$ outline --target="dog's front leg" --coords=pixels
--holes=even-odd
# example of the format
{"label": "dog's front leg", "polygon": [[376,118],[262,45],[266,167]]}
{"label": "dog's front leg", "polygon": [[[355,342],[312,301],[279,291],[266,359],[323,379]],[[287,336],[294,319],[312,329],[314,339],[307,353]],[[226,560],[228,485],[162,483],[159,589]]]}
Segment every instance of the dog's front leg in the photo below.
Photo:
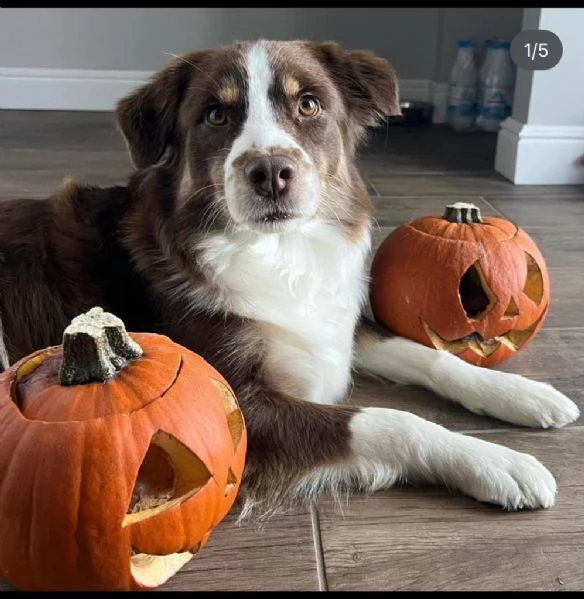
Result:
{"label": "dog's front leg", "polygon": [[576,420],[579,416],[579,409],[572,401],[549,384],[534,381],[519,375],[473,366],[445,351],[436,350],[403,338],[392,336],[371,321],[362,319],[357,331],[356,342],[355,368],[370,372],[396,382],[423,386],[442,396],[458,403],[474,413],[487,415],[518,425],[534,427],[561,427]]}
{"label": "dog's front leg", "polygon": [[323,492],[372,491],[389,487],[398,481],[412,481],[436,483],[458,490],[481,501],[498,504],[508,509],[552,507],[557,486],[552,474],[533,456],[473,437],[454,432],[409,413],[387,408],[361,408],[350,406],[315,404],[290,397],[266,388],[255,388],[242,395],[248,434],[248,447],[243,492],[250,508],[256,503],[266,502],[267,509],[281,505],[285,495],[294,500],[301,498],[314,498]]}

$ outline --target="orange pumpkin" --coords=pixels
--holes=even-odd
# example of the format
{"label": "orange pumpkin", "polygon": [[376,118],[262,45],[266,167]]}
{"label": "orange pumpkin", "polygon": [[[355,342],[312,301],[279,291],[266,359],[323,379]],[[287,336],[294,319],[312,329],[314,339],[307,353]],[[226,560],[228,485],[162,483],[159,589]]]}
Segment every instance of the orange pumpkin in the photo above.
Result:
{"label": "orange pumpkin", "polygon": [[159,334],[127,334],[121,320],[97,307],[74,319],[64,334],[63,345],[41,350],[19,361],[0,375],[0,576],[22,590],[134,590],[152,588],[164,583],[205,544],[213,528],[224,518],[236,498],[243,471],[247,437],[243,418],[234,395],[225,379],[199,356]]}
{"label": "orange pumpkin", "polygon": [[497,217],[481,217],[479,209],[471,204],[457,203],[446,207],[444,216],[426,216],[397,227],[382,242],[375,254],[371,270],[370,298],[372,311],[377,322],[399,335],[437,349],[446,350],[473,364],[490,367],[512,356],[527,346],[540,329],[548,312],[550,287],[549,277],[544,258],[534,242],[525,231],[508,221]]}

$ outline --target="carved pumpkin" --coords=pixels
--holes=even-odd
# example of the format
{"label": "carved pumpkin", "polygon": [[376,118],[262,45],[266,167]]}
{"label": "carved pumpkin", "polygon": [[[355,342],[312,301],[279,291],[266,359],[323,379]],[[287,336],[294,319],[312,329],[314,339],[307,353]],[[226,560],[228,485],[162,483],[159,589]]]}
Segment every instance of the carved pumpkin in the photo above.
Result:
{"label": "carved pumpkin", "polygon": [[121,320],[97,307],[74,319],[63,335],[63,345],[41,350],[19,361],[0,375],[0,576],[22,590],[133,590],[157,587],[171,577],[205,544],[213,528],[224,518],[236,498],[243,470],[246,447],[246,428],[236,400],[225,379],[199,356],[159,334],[127,334]]}
{"label": "carved pumpkin", "polygon": [[446,350],[473,364],[491,366],[510,357],[527,346],[542,326],[549,307],[549,277],[544,260],[534,241],[520,228],[508,221],[497,217],[481,217],[479,209],[471,204],[457,203],[446,207],[445,216],[426,216],[397,227],[383,241],[375,253],[371,270],[370,298],[372,311],[377,322],[399,335],[437,349]]}

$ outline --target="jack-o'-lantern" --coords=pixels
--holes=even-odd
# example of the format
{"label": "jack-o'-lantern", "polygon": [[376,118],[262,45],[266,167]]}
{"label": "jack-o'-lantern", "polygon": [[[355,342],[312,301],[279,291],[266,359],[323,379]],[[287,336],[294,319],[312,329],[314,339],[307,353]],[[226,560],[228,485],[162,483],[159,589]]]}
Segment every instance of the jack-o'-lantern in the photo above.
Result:
{"label": "jack-o'-lantern", "polygon": [[64,334],[62,345],[41,350],[17,362],[0,376],[0,576],[22,590],[137,590],[157,587],[171,577],[205,544],[211,532],[231,508],[241,483],[246,447],[246,428],[235,397],[225,379],[201,357],[161,335],[127,333],[121,320],[97,307],[74,319]]}
{"label": "jack-o'-lantern", "polygon": [[534,242],[525,231],[505,219],[497,217],[481,217],[479,209],[472,204],[456,203],[446,207],[444,216],[426,216],[401,225],[392,231],[381,243],[374,256],[371,271],[370,298],[372,311],[376,320],[394,333],[434,348],[448,351],[473,364],[491,366],[512,356],[527,346],[540,329],[548,312],[550,288],[549,277],[544,258]]}

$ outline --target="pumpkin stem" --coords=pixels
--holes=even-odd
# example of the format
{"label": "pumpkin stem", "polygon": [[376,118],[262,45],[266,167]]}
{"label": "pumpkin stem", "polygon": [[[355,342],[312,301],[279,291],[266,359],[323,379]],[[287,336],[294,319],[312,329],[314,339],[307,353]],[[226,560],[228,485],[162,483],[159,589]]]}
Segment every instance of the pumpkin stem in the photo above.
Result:
{"label": "pumpkin stem", "polygon": [[83,384],[95,381],[104,382],[112,378],[132,361],[142,356],[144,350],[128,335],[122,320],[98,307],[94,307],[89,311],[74,318],[64,332],[63,339],[63,356],[60,371],[60,385],[70,385]]}
{"label": "pumpkin stem", "polygon": [[473,223],[482,223],[479,207],[475,206],[474,204],[461,202],[457,202],[446,206],[443,218],[453,223],[462,223],[466,224]]}

